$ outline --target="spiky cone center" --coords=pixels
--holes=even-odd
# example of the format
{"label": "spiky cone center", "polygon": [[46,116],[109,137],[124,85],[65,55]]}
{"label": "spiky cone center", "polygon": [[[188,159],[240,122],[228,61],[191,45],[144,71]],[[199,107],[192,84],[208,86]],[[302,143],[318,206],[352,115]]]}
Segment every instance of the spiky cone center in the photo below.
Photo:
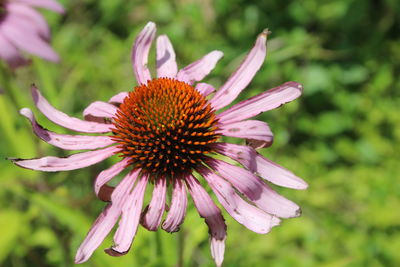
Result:
{"label": "spiky cone center", "polygon": [[204,161],[206,154],[212,152],[211,144],[218,139],[215,113],[206,99],[195,88],[184,82],[169,78],[158,78],[150,81],[145,85],[137,86],[124,100],[112,121],[115,127],[113,131],[113,139],[119,144],[121,156],[129,158],[129,164],[135,168],[141,168],[146,172],[169,177],[189,172]]}

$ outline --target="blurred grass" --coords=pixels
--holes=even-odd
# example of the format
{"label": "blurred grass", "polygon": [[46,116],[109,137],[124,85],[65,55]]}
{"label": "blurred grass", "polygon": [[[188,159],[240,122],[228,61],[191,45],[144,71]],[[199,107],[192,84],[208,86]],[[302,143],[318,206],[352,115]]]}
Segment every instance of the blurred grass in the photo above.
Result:
{"label": "blurred grass", "polygon": [[[34,137],[26,120],[17,114],[22,106],[33,108],[40,122],[47,128],[60,132],[67,131],[52,124],[34,109],[29,94],[30,83],[36,83],[51,103],[68,114],[80,117],[84,107],[96,100],[106,100],[117,92],[132,89],[136,85],[131,68],[130,51],[134,38],[148,20],[156,21],[159,33],[168,34],[175,46],[179,67],[185,66],[213,49],[223,50],[225,57],[206,80],[216,86],[223,84],[252,45],[258,33],[268,27],[271,31],[267,60],[251,84],[240,96],[242,100],[291,79],[304,84],[305,90],[302,98],[276,110],[258,116],[268,122],[275,134],[275,144],[262,153],[306,179],[310,185],[309,190],[300,192],[281,188],[277,190],[303,207],[302,217],[285,221],[266,236],[250,232],[227,216],[228,232],[224,266],[400,266],[400,186],[399,179],[400,139],[400,81],[397,76],[400,71],[400,2],[393,0],[325,0],[282,1],[206,0],[94,1],[64,1],[67,13],[63,18],[49,12],[45,14],[53,29],[53,44],[63,60],[58,66],[35,58],[31,68],[19,69],[9,82],[12,90],[0,95],[0,165],[2,176],[0,182],[0,266],[72,266],[75,252],[96,217],[104,206],[92,193],[92,183],[97,173],[108,166],[111,160],[83,170],[58,173],[41,173],[20,169],[5,161],[5,157],[35,157],[47,155],[66,155],[63,151],[53,148]],[[178,237],[161,231],[157,234],[140,229],[129,254],[120,258],[111,258],[101,251],[112,244],[110,236],[90,260],[81,266],[174,266],[178,261]],[[214,266],[209,251],[207,228],[190,201],[188,214],[182,229],[185,244],[183,254],[184,266]],[[157,237],[163,246],[158,247]]]}

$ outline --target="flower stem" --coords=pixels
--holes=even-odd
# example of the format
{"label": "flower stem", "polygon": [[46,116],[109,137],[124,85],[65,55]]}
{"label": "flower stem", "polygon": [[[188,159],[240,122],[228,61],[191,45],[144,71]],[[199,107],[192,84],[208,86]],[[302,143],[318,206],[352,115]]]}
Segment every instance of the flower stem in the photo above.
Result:
{"label": "flower stem", "polygon": [[183,263],[184,245],[184,235],[185,237],[184,229],[181,228],[178,232],[177,234],[178,242],[177,250],[178,254],[178,260],[177,267],[183,267]]}
{"label": "flower stem", "polygon": [[160,266],[164,266],[164,257],[163,246],[162,244],[160,231],[156,231],[156,253],[157,257],[159,260]]}

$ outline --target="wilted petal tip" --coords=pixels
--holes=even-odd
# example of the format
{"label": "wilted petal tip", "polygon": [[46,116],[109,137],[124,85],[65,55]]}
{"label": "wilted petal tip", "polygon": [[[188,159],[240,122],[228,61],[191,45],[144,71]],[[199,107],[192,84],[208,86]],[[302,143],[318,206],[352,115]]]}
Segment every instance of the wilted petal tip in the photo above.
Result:
{"label": "wilted petal tip", "polygon": [[300,208],[297,210],[296,211],[295,217],[297,217],[301,216],[302,212],[301,208]]}
{"label": "wilted petal tip", "polygon": [[32,116],[33,116],[33,112],[28,108],[23,108],[21,109],[20,109],[19,113],[23,116],[29,118]]}
{"label": "wilted petal tip", "polygon": [[156,27],[156,25],[153,21],[149,21],[146,25],[146,27]]}
{"label": "wilted petal tip", "polygon": [[262,36],[267,37],[271,34],[273,33],[267,28],[266,29],[265,28],[261,34]]}
{"label": "wilted petal tip", "polygon": [[124,252],[119,252],[113,249],[113,247],[110,247],[112,248],[104,249],[104,251],[105,253],[111,256],[115,257],[119,257],[125,255],[127,253],[128,253],[129,250]]}
{"label": "wilted petal tip", "polygon": [[272,216],[271,223],[271,228],[275,226],[276,226],[280,225],[281,221],[278,217],[274,216]]}
{"label": "wilted petal tip", "polygon": [[74,262],[76,264],[81,264],[87,261],[89,257],[87,257],[87,255],[81,251],[77,253],[75,257]]}
{"label": "wilted petal tip", "polygon": [[309,186],[308,183],[303,180],[301,180],[301,183],[300,181],[296,188],[293,189],[302,190],[306,190],[308,187]]}
{"label": "wilted petal tip", "polygon": [[303,89],[303,85],[297,82],[292,81],[288,82],[285,84],[291,87],[294,87],[300,90],[301,94],[302,93],[304,88]]}
{"label": "wilted petal tip", "polygon": [[31,91],[32,97],[35,103],[37,103],[39,96],[40,93],[39,90],[35,84],[32,84],[31,87]]}
{"label": "wilted petal tip", "polygon": [[25,166],[18,162],[23,161],[27,159],[17,158],[11,157],[7,157],[6,160],[9,160],[14,164],[20,167],[25,169],[32,170],[31,168]]}
{"label": "wilted petal tip", "polygon": [[223,52],[219,50],[216,50],[212,52],[217,55],[219,58],[220,60],[224,55],[224,53]]}

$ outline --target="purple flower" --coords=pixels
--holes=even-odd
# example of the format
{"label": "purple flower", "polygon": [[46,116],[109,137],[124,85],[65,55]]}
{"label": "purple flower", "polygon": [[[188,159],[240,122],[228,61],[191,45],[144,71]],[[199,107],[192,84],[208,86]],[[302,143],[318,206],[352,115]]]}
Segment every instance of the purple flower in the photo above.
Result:
{"label": "purple flower", "polygon": [[[66,150],[89,150],[65,158],[51,157],[23,160],[14,158],[13,163],[25,168],[50,172],[72,170],[90,166],[116,154],[120,155],[122,160],[100,173],[95,180],[94,190],[99,198],[109,202],[95,222],[78,250],[75,261],[81,263],[87,260],[119,221],[114,237],[114,245],[105,251],[115,257],[127,253],[133,241],[139,223],[149,230],[155,231],[160,227],[168,232],[177,232],[184,219],[187,205],[187,192],[189,192],[199,213],[209,227],[212,256],[219,267],[222,263],[225,249],[226,225],[220,210],[193,174],[204,177],[220,203],[235,220],[256,233],[265,234],[280,223],[280,219],[300,216],[300,207],[275,192],[263,179],[280,186],[296,189],[307,189],[307,184],[291,172],[260,155],[255,149],[271,145],[273,136],[266,122],[248,119],[261,113],[278,107],[299,97],[302,92],[302,86],[295,82],[288,82],[234,105],[222,112],[216,112],[229,105],[250,82],[263,63],[266,53],[266,42],[268,31],[262,32],[258,37],[253,48],[239,67],[216,93],[214,87],[206,83],[199,83],[214,67],[223,54],[219,51],[213,51],[197,61],[179,70],[175,59],[175,53],[167,36],[162,35],[157,38],[157,78],[152,79],[147,65],[149,50],[156,33],[156,25],[150,21],[135,40],[132,55],[133,69],[139,85],[131,92],[118,93],[107,102],[98,101],[89,105],[83,112],[85,120],[70,117],[51,106],[34,85],[32,89],[33,100],[39,109],[50,121],[77,132],[107,134],[92,136],[58,134],[47,130],[37,123],[31,110],[24,108],[20,113],[29,119],[36,135],[48,143]],[[221,136],[226,136],[247,139],[248,145],[217,142]],[[151,202],[143,210],[143,199],[148,183],[154,184]],[[115,188],[106,184],[125,169],[129,172]],[[241,163],[240,167],[215,158],[218,153]],[[167,210],[166,195],[169,185],[172,189],[171,201]]]}
{"label": "purple flower", "polygon": [[59,57],[49,44],[50,36],[50,30],[45,20],[41,14],[36,11],[33,7],[45,8],[62,14],[64,11],[63,7],[54,0],[0,0],[0,57],[8,63],[11,68],[16,68],[30,62],[23,56],[22,51],[33,54],[50,61],[58,61]]}

